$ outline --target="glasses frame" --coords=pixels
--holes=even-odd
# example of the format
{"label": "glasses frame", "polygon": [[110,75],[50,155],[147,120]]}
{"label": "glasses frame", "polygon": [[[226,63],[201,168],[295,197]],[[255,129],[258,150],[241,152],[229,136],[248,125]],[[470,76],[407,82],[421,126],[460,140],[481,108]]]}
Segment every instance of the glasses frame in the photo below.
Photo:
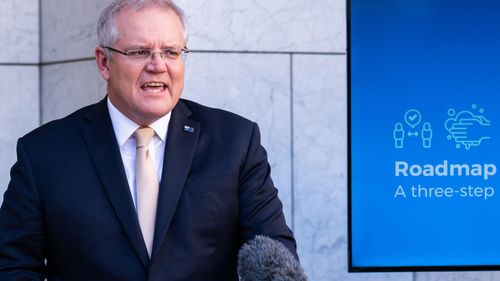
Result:
{"label": "glasses frame", "polygon": [[[144,58],[145,60],[148,59],[152,58],[155,53],[158,53],[164,62],[166,61],[164,57],[164,53],[163,51],[157,52],[153,52],[148,49],[140,49],[127,51],[123,51],[113,48],[109,46],[101,46],[104,48],[109,50],[120,54],[126,56],[132,60],[136,60],[140,58],[136,58],[130,57],[133,55],[128,52],[132,51],[136,51],[143,50],[150,51],[150,52],[149,56]],[[189,49],[185,46],[180,50],[180,57],[182,57],[182,60],[185,61],[188,53],[189,53]]]}

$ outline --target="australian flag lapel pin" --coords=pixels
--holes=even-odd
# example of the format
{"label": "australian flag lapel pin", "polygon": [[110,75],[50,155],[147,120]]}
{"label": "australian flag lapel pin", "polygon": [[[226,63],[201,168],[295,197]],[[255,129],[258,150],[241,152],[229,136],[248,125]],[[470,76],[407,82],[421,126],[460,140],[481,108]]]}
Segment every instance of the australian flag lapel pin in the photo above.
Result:
{"label": "australian flag lapel pin", "polygon": [[189,126],[185,125],[183,129],[185,132],[194,133],[194,127]]}

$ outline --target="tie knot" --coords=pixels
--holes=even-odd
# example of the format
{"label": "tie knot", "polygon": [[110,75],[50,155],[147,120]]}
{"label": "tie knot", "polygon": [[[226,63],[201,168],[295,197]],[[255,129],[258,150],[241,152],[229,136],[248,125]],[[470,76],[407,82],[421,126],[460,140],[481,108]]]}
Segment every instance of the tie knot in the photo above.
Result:
{"label": "tie knot", "polygon": [[136,141],[136,146],[137,148],[147,146],[149,145],[149,143],[154,135],[154,131],[152,128],[148,127],[141,127],[137,129],[134,134]]}

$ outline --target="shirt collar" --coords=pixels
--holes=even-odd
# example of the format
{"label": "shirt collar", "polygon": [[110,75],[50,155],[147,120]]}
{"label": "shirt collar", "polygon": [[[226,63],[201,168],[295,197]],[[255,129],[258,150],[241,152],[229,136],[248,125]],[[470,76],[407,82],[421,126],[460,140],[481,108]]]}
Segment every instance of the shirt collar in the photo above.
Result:
{"label": "shirt collar", "polygon": [[[130,137],[140,126],[121,113],[111,102],[109,98],[107,98],[108,109],[113,127],[119,146],[122,146]],[[155,131],[155,135],[158,136],[164,143],[166,140],[166,136],[170,119],[171,114],[170,112],[153,123],[149,126]]]}

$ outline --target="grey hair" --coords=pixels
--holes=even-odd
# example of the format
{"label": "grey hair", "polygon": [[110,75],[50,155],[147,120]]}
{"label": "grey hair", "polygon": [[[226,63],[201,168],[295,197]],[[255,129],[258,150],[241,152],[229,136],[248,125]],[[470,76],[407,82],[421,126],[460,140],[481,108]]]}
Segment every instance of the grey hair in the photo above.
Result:
{"label": "grey hair", "polygon": [[[98,45],[102,47],[105,46],[113,46],[119,38],[119,33],[114,23],[117,16],[121,9],[125,8],[125,7],[134,9],[136,12],[150,6],[154,6],[173,11],[180,19],[184,32],[184,38],[185,44],[187,44],[188,34],[188,28],[187,19],[183,10],[171,0],[115,0],[102,11],[98,20],[97,27],[98,41]],[[107,57],[111,57],[111,53],[105,48],[105,53]]]}

